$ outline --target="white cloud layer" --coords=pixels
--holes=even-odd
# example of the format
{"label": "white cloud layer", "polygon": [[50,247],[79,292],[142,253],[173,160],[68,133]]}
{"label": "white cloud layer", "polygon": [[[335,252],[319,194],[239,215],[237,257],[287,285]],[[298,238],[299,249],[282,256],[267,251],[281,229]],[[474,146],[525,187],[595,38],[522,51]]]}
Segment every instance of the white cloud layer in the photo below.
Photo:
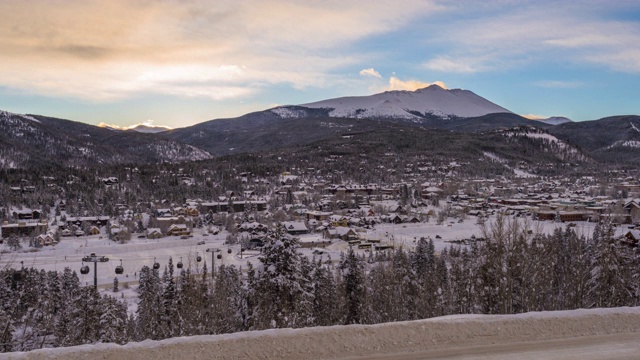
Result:
{"label": "white cloud layer", "polygon": [[541,80],[543,81],[538,81],[534,83],[536,86],[548,88],[578,88],[583,86],[585,85],[581,82],[577,81],[570,81],[550,80]]}
{"label": "white cloud layer", "polygon": [[372,68],[367,68],[369,69],[364,69],[359,72],[360,75],[363,76],[369,76],[374,77],[380,79],[382,78],[381,74],[374,69]]}
{"label": "white cloud layer", "polygon": [[407,0],[401,6],[386,0],[367,1],[365,12],[360,2],[344,1],[311,2],[300,0],[275,0],[219,1],[195,0],[185,1],[71,0],[62,2],[43,0],[28,1],[8,0],[0,2],[0,13],[7,14],[0,23],[0,86],[36,94],[104,101],[116,100],[151,93],[207,98],[218,100],[250,96],[273,84],[284,84],[299,89],[314,86],[325,86],[341,76],[332,74],[336,69],[360,62],[360,55],[350,53],[349,45],[364,38],[396,30],[412,20],[442,10],[431,1]]}
{"label": "white cloud layer", "polygon": [[435,58],[434,58],[425,63],[425,67],[430,70],[442,72],[453,73],[473,73],[481,71],[486,68],[476,59],[471,60],[469,59],[454,59],[447,57],[440,56]]}
{"label": "white cloud layer", "polygon": [[621,19],[615,16],[606,16],[615,13],[623,13],[629,9],[638,11],[638,4],[631,1],[607,2],[592,0],[592,1],[544,3],[534,1],[512,2],[488,2],[466,3],[464,7],[456,7],[451,13],[476,14],[469,17],[455,18],[448,26],[436,29],[431,42],[445,47],[441,53],[428,57],[425,66],[429,70],[454,73],[470,73],[482,71],[503,71],[514,68],[520,68],[532,63],[553,62],[594,65],[621,72],[640,73],[640,22]]}

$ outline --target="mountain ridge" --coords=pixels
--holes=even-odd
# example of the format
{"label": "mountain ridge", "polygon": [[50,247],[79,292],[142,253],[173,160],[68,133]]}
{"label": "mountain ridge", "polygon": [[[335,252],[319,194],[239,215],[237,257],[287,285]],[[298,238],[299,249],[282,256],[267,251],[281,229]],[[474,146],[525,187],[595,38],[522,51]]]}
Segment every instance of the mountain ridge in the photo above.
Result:
{"label": "mountain ridge", "polygon": [[[610,117],[593,121],[573,122],[566,118],[554,117],[542,121],[528,119],[505,109],[467,90],[457,89],[447,90],[436,85],[414,91],[391,91],[364,97],[344,97],[300,105],[281,106],[246,114],[236,118],[210,120],[188,127],[154,133],[102,128],[84,123],[38,115],[16,114],[0,111],[0,167],[35,166],[49,162],[65,166],[93,166],[105,164],[178,162],[209,159],[213,157],[274,150],[327,142],[331,139],[344,137],[351,138],[353,134],[396,132],[418,132],[424,136],[423,141],[439,141],[448,133],[469,133],[484,134],[516,128],[535,128],[554,137],[555,141],[543,135],[530,135],[521,141],[533,141],[532,136],[550,143],[536,145],[532,148],[546,149],[575,147],[576,159],[589,160],[611,163],[640,164],[640,116],[631,115]],[[456,102],[437,107],[438,113],[425,111],[424,95],[432,98],[463,99],[460,108],[467,110],[445,115],[446,106],[454,106]],[[471,117],[459,116],[470,110],[483,112],[489,108],[501,111]],[[473,139],[477,142],[487,137],[466,137],[461,135],[461,139]],[[354,111],[355,107],[365,104],[374,106]],[[459,143],[456,148],[460,151],[470,151]],[[504,148],[516,151],[516,147],[504,143]],[[342,105],[337,113],[335,107],[326,107],[333,104]],[[379,105],[392,112],[377,111]],[[383,136],[376,135],[376,142],[384,141]],[[476,143],[475,154],[481,146]],[[341,142],[339,146],[353,146]],[[490,137],[502,141],[503,137]]]}

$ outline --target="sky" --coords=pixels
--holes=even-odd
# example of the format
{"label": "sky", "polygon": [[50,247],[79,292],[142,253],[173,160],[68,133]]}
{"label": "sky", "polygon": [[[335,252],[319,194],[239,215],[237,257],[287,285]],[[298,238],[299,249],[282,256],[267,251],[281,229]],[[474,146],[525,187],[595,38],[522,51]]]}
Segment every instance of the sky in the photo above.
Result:
{"label": "sky", "polygon": [[369,95],[389,90],[413,90],[436,83],[446,87],[467,89],[516,113],[533,117],[564,116],[580,121],[625,114],[640,114],[640,1],[548,1],[326,0],[322,1],[246,0],[95,0],[0,0],[0,105],[0,110],[58,117],[97,125],[103,123],[124,127],[140,123],[182,127],[213,119],[232,117],[281,105],[300,104],[343,96]]}

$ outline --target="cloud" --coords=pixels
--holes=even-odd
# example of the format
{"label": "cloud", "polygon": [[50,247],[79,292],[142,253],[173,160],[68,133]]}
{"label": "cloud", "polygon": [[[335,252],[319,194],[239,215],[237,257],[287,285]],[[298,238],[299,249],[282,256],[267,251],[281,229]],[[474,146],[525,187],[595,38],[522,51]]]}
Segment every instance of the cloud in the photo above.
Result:
{"label": "cloud", "polygon": [[530,120],[537,120],[546,119],[550,117],[541,115],[533,114],[523,114],[519,116],[521,116]]}
{"label": "cloud", "polygon": [[390,77],[388,85],[385,89],[386,91],[401,90],[413,91],[433,85],[437,85],[443,88],[443,89],[447,89],[445,83],[441,81],[437,81],[432,83],[424,82],[417,80],[408,80],[404,81],[399,79],[396,77]]}
{"label": "cloud", "polygon": [[449,57],[440,56],[430,60],[424,65],[427,69],[435,71],[453,73],[473,73],[484,70],[485,67],[479,64],[478,60],[460,59],[453,59]]}
{"label": "cloud", "polygon": [[29,1],[7,0],[0,2],[0,13],[13,15],[0,22],[0,86],[45,96],[77,98],[98,101],[112,101],[150,93],[192,97],[201,97],[218,100],[251,96],[274,84],[290,86],[297,89],[328,86],[340,78],[334,71],[361,62],[364,55],[352,53],[352,44],[365,38],[394,31],[419,17],[442,11],[443,7],[432,1],[408,0],[400,6],[385,0],[367,1],[367,11],[363,11],[360,2],[278,0],[220,1],[214,6],[207,0],[170,1],[84,0],[57,1],[39,0]]}
{"label": "cloud", "polygon": [[549,80],[542,80],[544,81],[540,81],[534,82],[534,85],[541,87],[550,88],[576,88],[584,86],[585,85],[581,82],[575,81],[569,81]]}
{"label": "cloud", "polygon": [[381,79],[382,77],[379,72],[378,72],[372,68],[367,68],[369,69],[364,69],[359,72],[360,75],[363,76],[370,76],[375,77]]}
{"label": "cloud", "polygon": [[640,73],[640,26],[640,22],[621,19],[612,14],[622,14],[639,9],[637,2],[605,2],[595,0],[590,1],[554,3],[552,8],[536,2],[470,2],[455,8],[449,14],[452,18],[447,27],[434,27],[429,45],[439,48],[439,54],[427,60],[425,67],[430,70],[455,73],[498,72],[523,67],[530,64],[551,63],[595,65],[622,72]]}

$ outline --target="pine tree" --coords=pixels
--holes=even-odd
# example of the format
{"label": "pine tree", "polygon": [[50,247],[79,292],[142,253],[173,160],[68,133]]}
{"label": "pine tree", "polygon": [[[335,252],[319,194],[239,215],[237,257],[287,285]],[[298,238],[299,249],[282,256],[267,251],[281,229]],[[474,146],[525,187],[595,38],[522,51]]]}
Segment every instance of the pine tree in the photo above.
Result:
{"label": "pine tree", "polygon": [[212,322],[212,333],[218,334],[235,332],[240,331],[244,328],[243,313],[246,306],[245,303],[246,295],[245,297],[240,271],[233,266],[220,265],[216,275],[213,292],[211,300],[212,312],[211,318]]}
{"label": "pine tree", "polygon": [[297,240],[286,233],[283,225],[278,223],[274,232],[269,236],[261,251],[262,255],[260,259],[262,268],[258,275],[256,285],[260,295],[256,300],[256,304],[254,312],[254,324],[262,328],[297,327],[303,320],[299,318],[298,307],[303,296],[301,261],[300,254],[296,251]]}
{"label": "pine tree", "polygon": [[72,271],[68,268],[65,268],[60,279],[61,291],[58,314],[54,332],[55,338],[54,345],[58,347],[73,345],[72,333],[74,312],[74,307],[77,302],[80,295],[80,286],[79,279],[76,272]]}
{"label": "pine tree", "polygon": [[622,306],[627,303],[632,296],[627,285],[630,281],[630,273],[624,262],[624,258],[619,251],[621,251],[614,236],[614,227],[610,224],[605,224],[604,229],[600,229],[599,239],[596,239],[596,235],[594,230],[594,238],[592,247],[595,251],[591,260],[591,277],[588,282],[588,293],[590,300],[590,305],[594,307],[609,307]]}
{"label": "pine tree", "polygon": [[350,248],[340,267],[344,279],[342,293],[345,299],[344,320],[344,324],[357,324],[362,323],[364,312],[365,294],[365,284],[364,269],[360,259],[357,258],[352,248]]}
{"label": "pine tree", "polygon": [[104,310],[100,301],[100,297],[96,289],[92,286],[80,288],[79,295],[72,305],[71,316],[72,318],[69,337],[69,345],[74,345],[89,344],[97,342],[99,338],[98,330],[100,326],[100,318]]}
{"label": "pine tree", "polygon": [[112,297],[108,296],[104,296],[101,301],[103,305],[103,310],[99,318],[98,342],[124,344],[129,341],[127,310],[126,305]]}
{"label": "pine tree", "polygon": [[156,340],[160,339],[160,329],[161,323],[159,318],[163,311],[161,298],[162,290],[160,281],[157,270],[153,270],[147,266],[143,266],[140,272],[139,277],[138,298],[139,300],[137,312],[136,340],[140,340],[149,339]]}
{"label": "pine tree", "polygon": [[334,325],[337,320],[337,313],[335,304],[338,300],[338,296],[335,281],[331,270],[322,264],[322,260],[313,261],[314,266],[311,283],[313,294],[313,306],[312,315],[316,326],[325,326]]}
{"label": "pine tree", "polygon": [[168,338],[174,336],[179,336],[180,332],[178,318],[178,311],[176,301],[176,286],[173,277],[173,265],[172,260],[170,257],[168,267],[165,267],[161,280],[163,289],[162,296],[162,307],[163,311],[160,315],[161,324],[159,330],[159,336],[162,338]]}

